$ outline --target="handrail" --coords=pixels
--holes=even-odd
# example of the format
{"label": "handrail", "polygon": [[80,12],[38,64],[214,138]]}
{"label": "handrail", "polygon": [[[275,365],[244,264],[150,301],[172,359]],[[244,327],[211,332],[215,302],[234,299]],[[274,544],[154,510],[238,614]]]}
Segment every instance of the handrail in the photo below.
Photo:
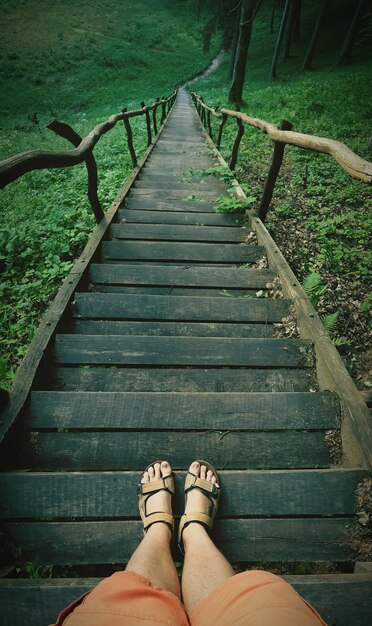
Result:
{"label": "handrail", "polygon": [[[131,140],[131,131],[129,123],[130,118],[145,115],[147,128],[148,140],[151,144],[150,138],[151,130],[149,126],[149,111],[153,110],[154,135],[158,132],[156,121],[156,109],[160,105],[162,109],[161,123],[163,123],[175,100],[178,91],[174,91],[168,98],[157,99],[152,105],[147,106],[141,102],[142,108],[138,110],[126,111],[110,116],[107,120],[99,124],[86,135],[75,149],[62,151],[42,150],[32,150],[17,154],[4,160],[0,161],[0,187],[1,189],[25,174],[36,169],[68,167],[76,165],[89,159],[95,146],[101,137],[115,126],[119,121],[123,121],[127,132],[128,144]],[[57,120],[53,120],[46,125],[51,128],[61,125]],[[133,164],[136,165],[136,158],[134,151],[130,150]],[[70,127],[71,132],[76,132]],[[97,222],[98,217],[95,211]]]}
{"label": "handrail", "polygon": [[243,113],[223,108],[218,112],[205,104],[200,96],[191,90],[192,97],[198,111],[201,109],[206,110],[217,118],[222,118],[226,116],[237,119],[244,123],[257,128],[267,134],[273,141],[296,146],[302,148],[324,153],[332,156],[347,173],[352,177],[368,184],[372,184],[372,163],[364,159],[352,151],[347,145],[335,140],[294,131],[284,130],[280,130],[276,125]]}

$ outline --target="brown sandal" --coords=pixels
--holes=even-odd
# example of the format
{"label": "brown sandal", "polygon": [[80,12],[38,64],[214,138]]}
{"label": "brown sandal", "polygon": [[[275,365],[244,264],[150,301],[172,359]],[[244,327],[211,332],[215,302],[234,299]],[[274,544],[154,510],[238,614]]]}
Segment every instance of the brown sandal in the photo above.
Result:
{"label": "brown sandal", "polygon": [[[170,474],[159,479],[159,480],[147,483],[139,483],[138,488],[139,510],[144,529],[144,535],[152,524],[160,522],[166,523],[171,529],[173,538],[174,526],[174,520],[173,515],[160,511],[147,514],[146,507],[148,499],[156,493],[162,490],[169,492],[173,496],[175,492],[173,472]],[[151,467],[157,463],[161,464],[162,461],[155,461],[147,466],[142,475]]]}
{"label": "brown sandal", "polygon": [[[187,493],[193,489],[197,489],[203,493],[211,502],[210,509],[208,514],[200,512],[191,512],[185,513],[181,516],[178,532],[178,545],[182,554],[184,554],[182,535],[185,528],[192,522],[196,522],[206,527],[208,531],[212,528],[214,519],[217,512],[221,491],[221,487],[197,476],[189,471],[188,471],[185,482],[185,506],[187,499]],[[208,470],[212,471],[219,484],[219,478],[217,472],[213,466],[204,460],[196,460],[200,465],[204,465]]]}

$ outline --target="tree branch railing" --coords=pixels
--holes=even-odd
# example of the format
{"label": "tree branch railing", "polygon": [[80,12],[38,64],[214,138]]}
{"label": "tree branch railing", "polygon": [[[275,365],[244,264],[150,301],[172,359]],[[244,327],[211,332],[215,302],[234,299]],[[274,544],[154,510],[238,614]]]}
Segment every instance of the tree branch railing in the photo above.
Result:
{"label": "tree branch railing", "polygon": [[224,127],[229,118],[235,119],[238,127],[233,147],[231,160],[229,164],[230,169],[234,170],[238,157],[239,146],[244,130],[244,124],[257,128],[269,136],[274,142],[274,152],[273,159],[266,182],[258,213],[261,220],[265,221],[272,197],[274,188],[280,169],[284,153],[285,144],[292,145],[304,149],[327,154],[336,160],[343,170],[352,177],[365,183],[372,184],[372,163],[355,154],[347,145],[335,140],[308,134],[292,131],[290,122],[283,120],[279,129],[276,125],[263,120],[252,117],[244,113],[223,108],[218,111],[204,103],[202,97],[192,90],[191,96],[200,118],[208,133],[211,137],[211,127],[210,120],[211,116],[221,120],[219,128],[216,146],[220,149]]}
{"label": "tree branch railing", "polygon": [[126,132],[127,144],[133,167],[137,166],[137,157],[133,143],[133,134],[129,119],[145,115],[147,135],[147,146],[151,145],[152,139],[151,116],[154,136],[158,135],[157,108],[161,107],[161,124],[163,124],[176,99],[177,91],[175,91],[167,98],[157,98],[153,104],[147,106],[141,101],[141,109],[129,111],[125,109],[120,113],[111,116],[105,121],[99,124],[87,135],[83,138],[70,126],[54,119],[47,123],[46,127],[72,143],[76,147],[71,150],[58,151],[46,150],[33,150],[17,154],[4,160],[0,161],[0,188],[3,188],[27,173],[39,169],[44,169],[70,167],[85,162],[88,170],[88,197],[97,223],[103,218],[104,214],[98,196],[98,183],[97,168],[93,153],[94,148],[102,136],[115,127],[118,122],[122,120]]}

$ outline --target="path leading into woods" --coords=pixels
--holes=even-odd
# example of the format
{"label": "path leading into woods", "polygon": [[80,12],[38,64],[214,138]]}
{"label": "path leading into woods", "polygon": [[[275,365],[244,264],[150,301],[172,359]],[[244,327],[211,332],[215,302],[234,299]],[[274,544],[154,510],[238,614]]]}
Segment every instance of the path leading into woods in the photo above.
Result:
{"label": "path leading into woods", "polygon": [[[20,434],[22,452],[0,479],[3,519],[11,550],[5,562],[72,565],[83,578],[87,571],[80,566],[107,564],[100,572],[112,571],[110,564],[127,561],[143,533],[138,517],[136,486],[142,469],[155,459],[168,459],[176,470],[177,496],[175,505],[178,516],[183,508],[182,486],[187,465],[195,458],[208,459],[220,472],[223,495],[213,537],[233,563],[298,562],[343,562],[354,559],[353,548],[348,545],[354,523],[355,489],[369,474],[367,469],[332,465],[328,441],[337,441],[340,425],[340,406],[337,392],[318,391],[315,352],[310,339],[276,337],[276,325],[287,315],[292,302],[284,298],[257,297],[276,278],[276,271],[263,266],[269,250],[252,239],[243,214],[225,215],[214,212],[217,197],[227,189],[218,178],[199,174],[216,163],[186,91],[181,90],[162,134],[131,189],[89,267],[89,275],[73,299],[56,335],[54,346],[32,392],[28,417]],[[38,625],[50,623],[61,608],[94,584],[95,579],[79,578],[1,582],[0,586],[0,623]],[[331,624],[354,626],[368,623],[367,576],[353,574],[291,577],[291,581]]]}

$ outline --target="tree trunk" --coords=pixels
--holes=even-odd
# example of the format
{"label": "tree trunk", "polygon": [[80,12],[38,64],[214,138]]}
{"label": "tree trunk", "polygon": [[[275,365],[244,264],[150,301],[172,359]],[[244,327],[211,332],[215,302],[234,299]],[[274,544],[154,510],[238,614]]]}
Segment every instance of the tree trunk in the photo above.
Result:
{"label": "tree trunk", "polygon": [[255,4],[255,0],[243,0],[240,15],[239,36],[232,82],[229,93],[229,102],[241,103],[245,78],[245,74],[248,50],[252,29],[253,13]]}
{"label": "tree trunk", "polygon": [[300,26],[301,18],[302,0],[294,0],[294,19],[293,38],[293,42],[297,42],[300,38]]}
{"label": "tree trunk", "polygon": [[303,66],[304,70],[310,69],[313,57],[317,44],[321,27],[329,4],[329,0],[323,0],[323,3],[320,9],[318,16],[312,36],[305,58]]}
{"label": "tree trunk", "polygon": [[228,74],[228,80],[232,80],[234,70],[237,51],[237,48],[239,36],[240,13],[238,10],[236,17],[234,28],[234,32],[231,47],[231,57]]}
{"label": "tree trunk", "polygon": [[338,65],[343,65],[349,63],[351,60],[351,52],[354,41],[357,34],[362,16],[363,16],[364,0],[359,0],[355,9],[354,15],[345,39],[338,62]]}
{"label": "tree trunk", "polygon": [[284,59],[286,59],[290,57],[290,49],[292,41],[295,19],[295,1],[291,0],[290,7],[290,17],[289,17],[287,30],[285,46],[284,51]]}
{"label": "tree trunk", "polygon": [[270,79],[276,78],[276,69],[280,50],[284,34],[286,24],[288,19],[289,9],[292,0],[286,0],[279,32],[272,62],[270,73]]}

